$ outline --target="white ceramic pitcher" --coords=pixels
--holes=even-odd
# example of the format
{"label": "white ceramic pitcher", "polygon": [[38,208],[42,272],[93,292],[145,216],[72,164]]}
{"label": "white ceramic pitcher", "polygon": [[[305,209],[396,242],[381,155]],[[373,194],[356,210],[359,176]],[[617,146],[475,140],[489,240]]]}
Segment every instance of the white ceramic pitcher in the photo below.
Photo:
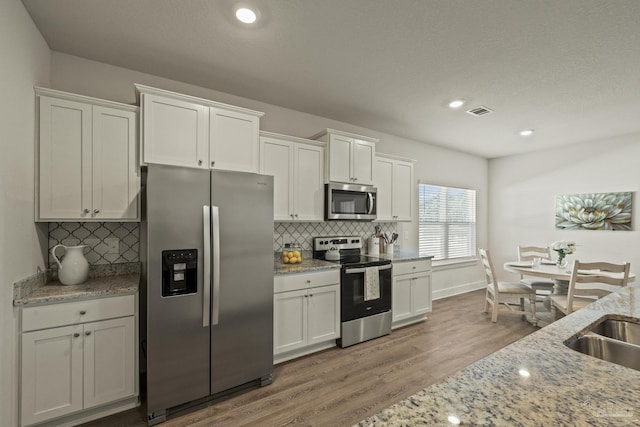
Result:
{"label": "white ceramic pitcher", "polygon": [[[83,253],[83,249],[88,245],[68,246],[58,244],[51,249],[51,253],[58,266],[58,273],[59,281],[65,285],[74,285],[82,283],[88,279],[89,265]],[[65,253],[61,260],[56,256],[55,252],[58,247],[64,248]]]}

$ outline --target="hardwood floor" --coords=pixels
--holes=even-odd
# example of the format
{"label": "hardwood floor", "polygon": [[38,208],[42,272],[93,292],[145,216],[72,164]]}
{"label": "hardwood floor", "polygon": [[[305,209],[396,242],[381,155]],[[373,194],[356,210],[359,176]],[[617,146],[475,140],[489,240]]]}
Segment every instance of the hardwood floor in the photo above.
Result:
{"label": "hardwood floor", "polygon": [[[389,335],[344,349],[334,348],[275,366],[273,384],[229,397],[192,412],[171,418],[161,426],[171,427],[194,426],[283,426],[287,425],[314,426],[350,426],[450,375],[477,360],[537,330],[518,315],[500,314],[497,324],[492,323],[488,314],[482,313],[484,289],[433,302],[433,311],[424,322],[395,330]],[[93,427],[141,427],[146,425],[146,410],[143,406],[139,408],[86,424]]]}

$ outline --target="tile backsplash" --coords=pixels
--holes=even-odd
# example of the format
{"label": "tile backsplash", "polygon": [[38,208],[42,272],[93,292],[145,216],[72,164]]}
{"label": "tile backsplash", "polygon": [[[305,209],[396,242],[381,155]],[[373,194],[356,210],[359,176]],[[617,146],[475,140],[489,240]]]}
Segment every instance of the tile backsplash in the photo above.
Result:
{"label": "tile backsplash", "polygon": [[359,236],[366,240],[375,233],[374,226],[380,226],[384,232],[390,234],[397,231],[397,223],[391,222],[374,222],[338,221],[331,221],[327,222],[274,222],[274,251],[278,252],[282,250],[285,243],[295,242],[300,244],[303,250],[313,250],[313,238],[325,236]]}
{"label": "tile backsplash", "polygon": [[[50,268],[56,264],[50,253],[51,249],[58,244],[70,246],[82,244],[90,246],[84,252],[86,258],[90,265],[118,264],[122,263],[139,262],[139,245],[140,227],[139,223],[128,222],[124,223],[106,222],[56,222],[49,223],[48,236],[48,264]],[[59,249],[56,254],[59,258],[62,254],[63,250]],[[110,243],[113,248],[110,252]]]}
{"label": "tile backsplash", "polygon": [[[49,223],[48,236],[48,264],[50,268],[56,264],[50,253],[51,249],[58,244],[63,244],[69,246],[84,244],[90,247],[83,252],[90,265],[118,264],[122,263],[139,262],[139,246],[140,224],[129,222],[124,223],[106,222],[56,222]],[[303,250],[312,250],[312,241],[313,237],[346,235],[351,236],[359,236],[366,240],[374,234],[376,225],[380,226],[384,232],[390,234],[397,231],[397,223],[342,221],[332,221],[328,222],[274,222],[273,250],[277,252],[282,251],[285,243],[296,242],[300,244]],[[116,247],[116,253],[110,253],[110,244]],[[59,250],[56,254],[60,257],[63,251]]]}

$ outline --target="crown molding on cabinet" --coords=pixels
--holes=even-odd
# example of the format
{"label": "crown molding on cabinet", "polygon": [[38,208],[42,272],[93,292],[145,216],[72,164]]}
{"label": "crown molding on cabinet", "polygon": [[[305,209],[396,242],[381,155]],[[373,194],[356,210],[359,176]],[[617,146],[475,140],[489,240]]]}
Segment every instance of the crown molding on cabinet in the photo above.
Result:
{"label": "crown molding on cabinet", "polygon": [[39,87],[35,86],[34,89],[37,96],[49,96],[61,99],[78,102],[84,102],[92,105],[96,105],[105,107],[116,108],[122,110],[135,112],[139,112],[139,106],[127,104],[86,96],[62,91],[48,88]]}
{"label": "crown molding on cabinet", "polygon": [[338,135],[342,136],[356,139],[375,143],[379,142],[379,139],[360,135],[342,131],[328,128],[310,137],[310,139],[318,139],[328,134]]}

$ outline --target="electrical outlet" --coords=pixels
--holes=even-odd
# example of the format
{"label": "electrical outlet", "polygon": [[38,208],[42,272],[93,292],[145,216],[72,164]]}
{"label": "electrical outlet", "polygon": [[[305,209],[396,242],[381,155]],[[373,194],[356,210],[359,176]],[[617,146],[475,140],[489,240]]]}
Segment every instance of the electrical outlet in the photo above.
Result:
{"label": "electrical outlet", "polygon": [[110,254],[119,254],[119,239],[117,238],[106,238],[105,241],[108,247],[107,253]]}

